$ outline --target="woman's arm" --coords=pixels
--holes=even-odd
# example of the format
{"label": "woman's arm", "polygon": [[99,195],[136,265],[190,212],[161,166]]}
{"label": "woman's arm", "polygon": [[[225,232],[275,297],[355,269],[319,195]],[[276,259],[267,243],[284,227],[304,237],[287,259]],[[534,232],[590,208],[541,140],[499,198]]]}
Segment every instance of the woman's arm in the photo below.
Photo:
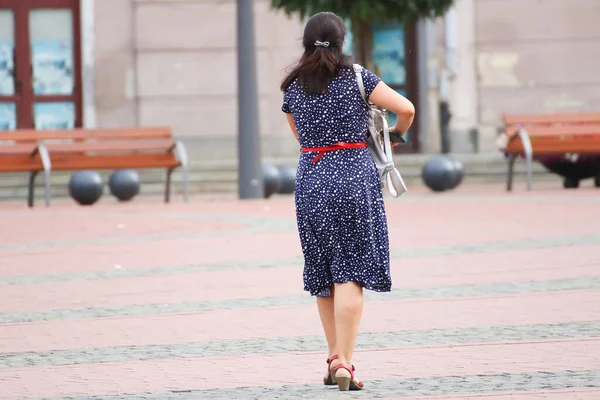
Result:
{"label": "woman's arm", "polygon": [[403,135],[410,127],[414,119],[415,111],[414,105],[407,99],[392,89],[382,81],[380,81],[370,95],[369,100],[376,105],[380,107],[388,110],[396,114],[397,118],[397,122],[395,126],[390,128],[391,131],[396,131]]}
{"label": "woman's arm", "polygon": [[291,130],[293,133],[297,141],[298,140],[298,134],[296,129],[295,122],[291,113],[286,113],[287,120]]}

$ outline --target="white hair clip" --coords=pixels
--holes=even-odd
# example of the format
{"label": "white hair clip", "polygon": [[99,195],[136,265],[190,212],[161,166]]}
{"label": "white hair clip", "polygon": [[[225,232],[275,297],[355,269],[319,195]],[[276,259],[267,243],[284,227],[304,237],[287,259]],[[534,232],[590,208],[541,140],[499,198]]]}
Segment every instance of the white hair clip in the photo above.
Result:
{"label": "white hair clip", "polygon": [[322,42],[318,40],[313,44],[317,47],[329,47],[330,43],[331,42],[325,41],[326,42]]}

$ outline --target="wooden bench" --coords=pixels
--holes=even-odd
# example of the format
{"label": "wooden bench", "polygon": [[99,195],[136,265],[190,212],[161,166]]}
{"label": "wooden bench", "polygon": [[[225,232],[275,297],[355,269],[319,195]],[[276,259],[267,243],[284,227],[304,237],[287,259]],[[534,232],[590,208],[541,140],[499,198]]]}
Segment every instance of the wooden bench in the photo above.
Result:
{"label": "wooden bench", "polygon": [[[50,202],[50,160],[46,149],[44,145],[36,142],[22,142],[13,138],[11,133],[6,134],[0,133],[0,173],[15,172],[29,172],[28,206],[33,206],[33,189],[36,176],[39,172],[44,171],[45,181],[45,201],[48,206]],[[8,143],[3,140],[11,140]]]}
{"label": "wooden bench", "polygon": [[512,186],[514,171],[514,164],[517,157],[521,156],[525,157],[527,166],[527,186],[530,191],[532,187],[532,165],[534,157],[543,155],[600,154],[600,113],[563,113],[565,114],[509,115],[504,116],[504,132],[499,139],[499,145],[501,149],[509,158],[508,163],[507,186],[508,191],[512,190]]}
{"label": "wooden bench", "polygon": [[186,150],[182,142],[173,139],[170,128],[151,128],[78,129],[52,131],[20,130],[0,133],[0,172],[29,172],[28,204],[31,208],[34,203],[34,187],[37,174],[43,170],[45,177],[45,193],[46,205],[50,205],[50,177],[52,171],[69,171],[93,169],[97,170],[165,168],[167,172],[164,196],[164,202],[170,202],[171,175],[176,168],[181,167],[183,172],[183,197],[186,202],[188,198],[188,162]]}

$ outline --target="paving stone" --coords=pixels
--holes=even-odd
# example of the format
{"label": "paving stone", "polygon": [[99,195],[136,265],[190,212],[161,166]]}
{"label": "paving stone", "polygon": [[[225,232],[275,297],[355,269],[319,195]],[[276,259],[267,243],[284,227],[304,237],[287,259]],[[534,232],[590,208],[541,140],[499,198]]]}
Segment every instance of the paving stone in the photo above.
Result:
{"label": "paving stone", "polygon": [[[198,302],[163,303],[136,305],[122,307],[106,308],[64,309],[30,312],[0,313],[0,324],[7,323],[45,321],[86,318],[95,318],[121,316],[146,315],[200,312],[206,311],[293,306],[313,304],[315,300],[305,295],[301,296],[264,297]],[[539,281],[514,282],[477,285],[459,285],[423,288],[405,288],[393,289],[391,293],[375,293],[367,292],[364,297],[368,300],[383,301],[418,299],[442,299],[446,298],[488,296],[573,290],[583,290],[600,289],[600,277],[593,277]]]}
{"label": "paving stone", "polygon": [[[345,394],[319,383],[324,370],[325,344],[313,299],[301,292],[301,262],[292,197],[275,197],[268,201],[194,200],[187,204],[164,204],[140,201],[127,204],[98,204],[89,209],[58,202],[50,209],[0,205],[0,231],[0,399],[374,399],[462,399],[485,397],[507,400],[588,400],[600,397],[600,263],[600,234],[594,221],[600,220],[598,190],[563,191],[558,181],[556,187],[537,187],[530,192],[505,193],[501,186],[465,186],[441,196],[415,187],[399,200],[386,199],[395,285],[391,294],[368,293],[354,361],[368,388],[363,392]],[[215,290],[201,292],[209,284]]]}
{"label": "paving stone", "polygon": [[[315,352],[323,349],[323,337],[314,335],[310,336],[263,338],[233,341],[217,341],[160,345],[107,347],[65,350],[0,354],[0,368],[19,368],[52,365],[64,365],[90,363],[118,362],[136,360],[154,360],[170,358],[182,358],[224,356],[241,356],[245,354],[265,354],[307,352]],[[357,348],[361,350],[395,348],[410,346],[453,345],[472,343],[512,342],[557,339],[580,339],[597,337],[600,331],[600,321],[563,324],[550,324],[476,327],[465,328],[376,332],[363,332],[358,337]]]}

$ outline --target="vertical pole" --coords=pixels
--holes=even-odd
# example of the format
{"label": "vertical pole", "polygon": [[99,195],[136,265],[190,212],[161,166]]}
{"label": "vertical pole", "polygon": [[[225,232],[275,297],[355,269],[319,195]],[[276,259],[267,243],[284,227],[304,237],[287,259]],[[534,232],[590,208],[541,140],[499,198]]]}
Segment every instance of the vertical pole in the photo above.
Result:
{"label": "vertical pole", "polygon": [[237,0],[237,7],[238,81],[238,177],[239,199],[263,198],[264,194],[261,163],[261,153],[258,118],[258,106],[256,62],[253,5],[253,0]]}
{"label": "vertical pole", "polygon": [[450,89],[451,81],[455,79],[457,66],[458,31],[456,6],[452,6],[447,12],[445,18],[445,66],[442,75],[443,79],[440,92],[440,98],[441,146],[442,153],[449,153],[452,147],[450,131],[450,119],[451,121],[450,100],[451,96]]}
{"label": "vertical pole", "polygon": [[80,4],[81,32],[81,44],[82,48],[81,52],[82,80],[82,99],[83,117],[82,126],[89,129],[96,128],[96,115],[94,87],[95,86],[94,77],[94,65],[95,21],[94,0],[81,0]]}
{"label": "vertical pole", "polygon": [[417,49],[416,53],[417,61],[417,85],[418,89],[416,109],[417,108],[418,130],[415,134],[419,136],[420,152],[431,152],[431,136],[430,121],[431,117],[430,102],[430,96],[431,82],[435,82],[435,78],[430,76],[438,71],[430,67],[430,60],[435,49],[435,43],[431,42],[435,40],[435,32],[432,32],[435,27],[433,23],[427,20],[423,20],[416,23]]}

